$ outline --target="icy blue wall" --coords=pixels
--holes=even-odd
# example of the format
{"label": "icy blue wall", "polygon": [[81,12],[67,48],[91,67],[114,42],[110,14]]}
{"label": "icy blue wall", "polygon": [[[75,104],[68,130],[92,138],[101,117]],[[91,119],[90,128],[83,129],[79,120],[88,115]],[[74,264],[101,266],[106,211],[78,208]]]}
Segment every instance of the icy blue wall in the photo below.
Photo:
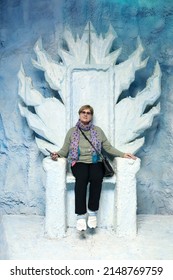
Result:
{"label": "icy blue wall", "polygon": [[159,61],[163,75],[162,80],[161,112],[159,117],[155,118],[153,125],[146,133],[146,141],[144,146],[138,154],[142,161],[142,167],[138,175],[138,213],[150,213],[173,214],[173,121],[173,95],[172,91],[173,83],[173,0],[104,0],[23,0],[0,0],[0,205],[2,213],[44,214],[44,172],[42,168],[42,157],[39,153],[34,140],[33,132],[29,129],[25,120],[20,115],[18,108],[18,82],[17,75],[22,60],[27,75],[33,78],[34,86],[46,96],[56,96],[56,92],[51,91],[44,79],[43,74],[32,67],[31,57],[34,57],[33,47],[38,38],[42,36],[45,49],[55,58],[57,53],[57,44],[62,44],[62,35],[64,26],[68,24],[75,35],[82,32],[88,20],[92,22],[98,33],[107,31],[109,24],[113,26],[117,33],[118,37],[113,46],[115,48],[122,47],[122,52],[118,62],[125,60],[136,48],[137,35],[139,36],[145,49],[144,57],[150,57],[147,67],[136,74],[136,78],[128,91],[122,94],[135,96],[137,91],[145,87],[146,80],[152,73],[156,60]]}

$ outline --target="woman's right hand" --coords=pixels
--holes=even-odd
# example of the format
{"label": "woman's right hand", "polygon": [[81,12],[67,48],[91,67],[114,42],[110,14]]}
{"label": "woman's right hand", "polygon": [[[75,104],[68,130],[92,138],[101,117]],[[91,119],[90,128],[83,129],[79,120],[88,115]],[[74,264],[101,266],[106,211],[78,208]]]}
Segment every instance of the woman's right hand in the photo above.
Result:
{"label": "woman's right hand", "polygon": [[56,161],[58,158],[59,157],[57,152],[52,152],[51,155],[50,155],[52,160]]}

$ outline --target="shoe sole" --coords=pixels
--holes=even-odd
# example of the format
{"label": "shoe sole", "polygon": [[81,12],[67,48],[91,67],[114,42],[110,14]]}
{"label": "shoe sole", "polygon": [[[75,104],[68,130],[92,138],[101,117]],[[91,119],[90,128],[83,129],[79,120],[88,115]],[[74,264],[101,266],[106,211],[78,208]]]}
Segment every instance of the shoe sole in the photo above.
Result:
{"label": "shoe sole", "polygon": [[96,228],[97,226],[98,225],[94,226],[91,226],[87,225],[89,229],[90,228]]}
{"label": "shoe sole", "polygon": [[96,229],[97,228],[97,224],[96,226],[91,226],[87,225],[89,229]]}

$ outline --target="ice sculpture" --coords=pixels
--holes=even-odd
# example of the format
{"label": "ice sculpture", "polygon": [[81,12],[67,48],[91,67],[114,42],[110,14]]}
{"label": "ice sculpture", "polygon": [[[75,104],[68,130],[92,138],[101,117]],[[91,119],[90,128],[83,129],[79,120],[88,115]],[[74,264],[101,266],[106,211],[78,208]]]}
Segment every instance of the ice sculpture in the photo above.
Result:
{"label": "ice sculpture", "polygon": [[[77,112],[81,105],[88,104],[94,107],[95,112],[94,117],[95,124],[102,127],[111,143],[121,151],[136,153],[145,141],[141,134],[152,125],[153,118],[159,113],[160,109],[159,104],[154,106],[161,93],[160,81],[161,79],[161,70],[157,62],[152,76],[148,80],[145,88],[134,97],[126,97],[117,103],[122,91],[128,89],[130,85],[135,79],[135,72],[141,68],[145,67],[148,59],[142,60],[143,48],[139,38],[137,48],[127,60],[121,63],[116,65],[116,61],[122,49],[111,52],[112,43],[116,38],[116,34],[111,25],[106,35],[97,34],[91,23],[88,23],[81,37],[74,38],[70,30],[66,28],[64,34],[64,39],[68,46],[68,50],[61,48],[58,49],[58,53],[61,58],[61,61],[54,61],[47,52],[43,48],[41,39],[39,39],[34,48],[38,60],[33,60],[33,65],[44,72],[45,78],[51,88],[58,91],[60,98],[44,98],[41,93],[34,89],[31,78],[26,76],[23,66],[22,65],[18,75],[19,79],[19,94],[26,106],[19,105],[20,111],[22,116],[26,117],[29,127],[42,137],[42,139],[36,137],[36,141],[39,148],[45,155],[48,155],[45,148],[52,150],[58,150],[62,145],[67,130],[76,123],[78,117]],[[126,181],[133,179],[131,185],[136,186],[135,175],[140,166],[139,158],[132,166],[132,161],[121,159],[117,159],[117,187],[122,179],[124,167],[129,164],[130,175],[127,176]],[[47,173],[47,184],[52,186],[52,182],[48,182],[50,177],[48,174],[56,166],[55,178],[61,189],[65,188],[65,181],[61,182],[61,176],[59,176],[57,170],[64,172],[61,168],[62,163],[61,160],[56,163],[51,162],[51,169],[49,158],[44,158],[44,167]],[[47,206],[47,224],[47,229],[48,235],[53,237],[61,235],[66,226],[64,220],[58,229],[54,224],[57,218],[52,220],[51,215],[52,207]],[[121,205],[116,200],[114,208],[117,210],[117,217],[116,224],[122,224],[122,214],[124,210],[120,211]],[[131,198],[133,206],[132,215],[136,216],[136,187]],[[134,217],[132,224],[124,223],[134,229],[131,235],[134,235],[136,230],[136,221]],[[34,114],[26,107],[33,106],[35,110]],[[146,114],[145,110],[149,104],[152,107]],[[119,235],[124,235],[120,229]],[[124,188],[124,194],[128,190]],[[119,194],[117,189],[117,200]],[[129,213],[130,209],[126,209]]]}

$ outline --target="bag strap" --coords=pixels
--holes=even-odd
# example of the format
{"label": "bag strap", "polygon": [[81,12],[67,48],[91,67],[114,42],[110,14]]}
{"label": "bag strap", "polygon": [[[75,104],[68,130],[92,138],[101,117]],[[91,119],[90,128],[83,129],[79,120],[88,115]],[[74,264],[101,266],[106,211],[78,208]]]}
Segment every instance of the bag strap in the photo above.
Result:
{"label": "bag strap", "polygon": [[80,127],[79,128],[79,129],[85,138],[90,144],[101,158],[104,159],[104,156],[99,152],[88,138]]}

